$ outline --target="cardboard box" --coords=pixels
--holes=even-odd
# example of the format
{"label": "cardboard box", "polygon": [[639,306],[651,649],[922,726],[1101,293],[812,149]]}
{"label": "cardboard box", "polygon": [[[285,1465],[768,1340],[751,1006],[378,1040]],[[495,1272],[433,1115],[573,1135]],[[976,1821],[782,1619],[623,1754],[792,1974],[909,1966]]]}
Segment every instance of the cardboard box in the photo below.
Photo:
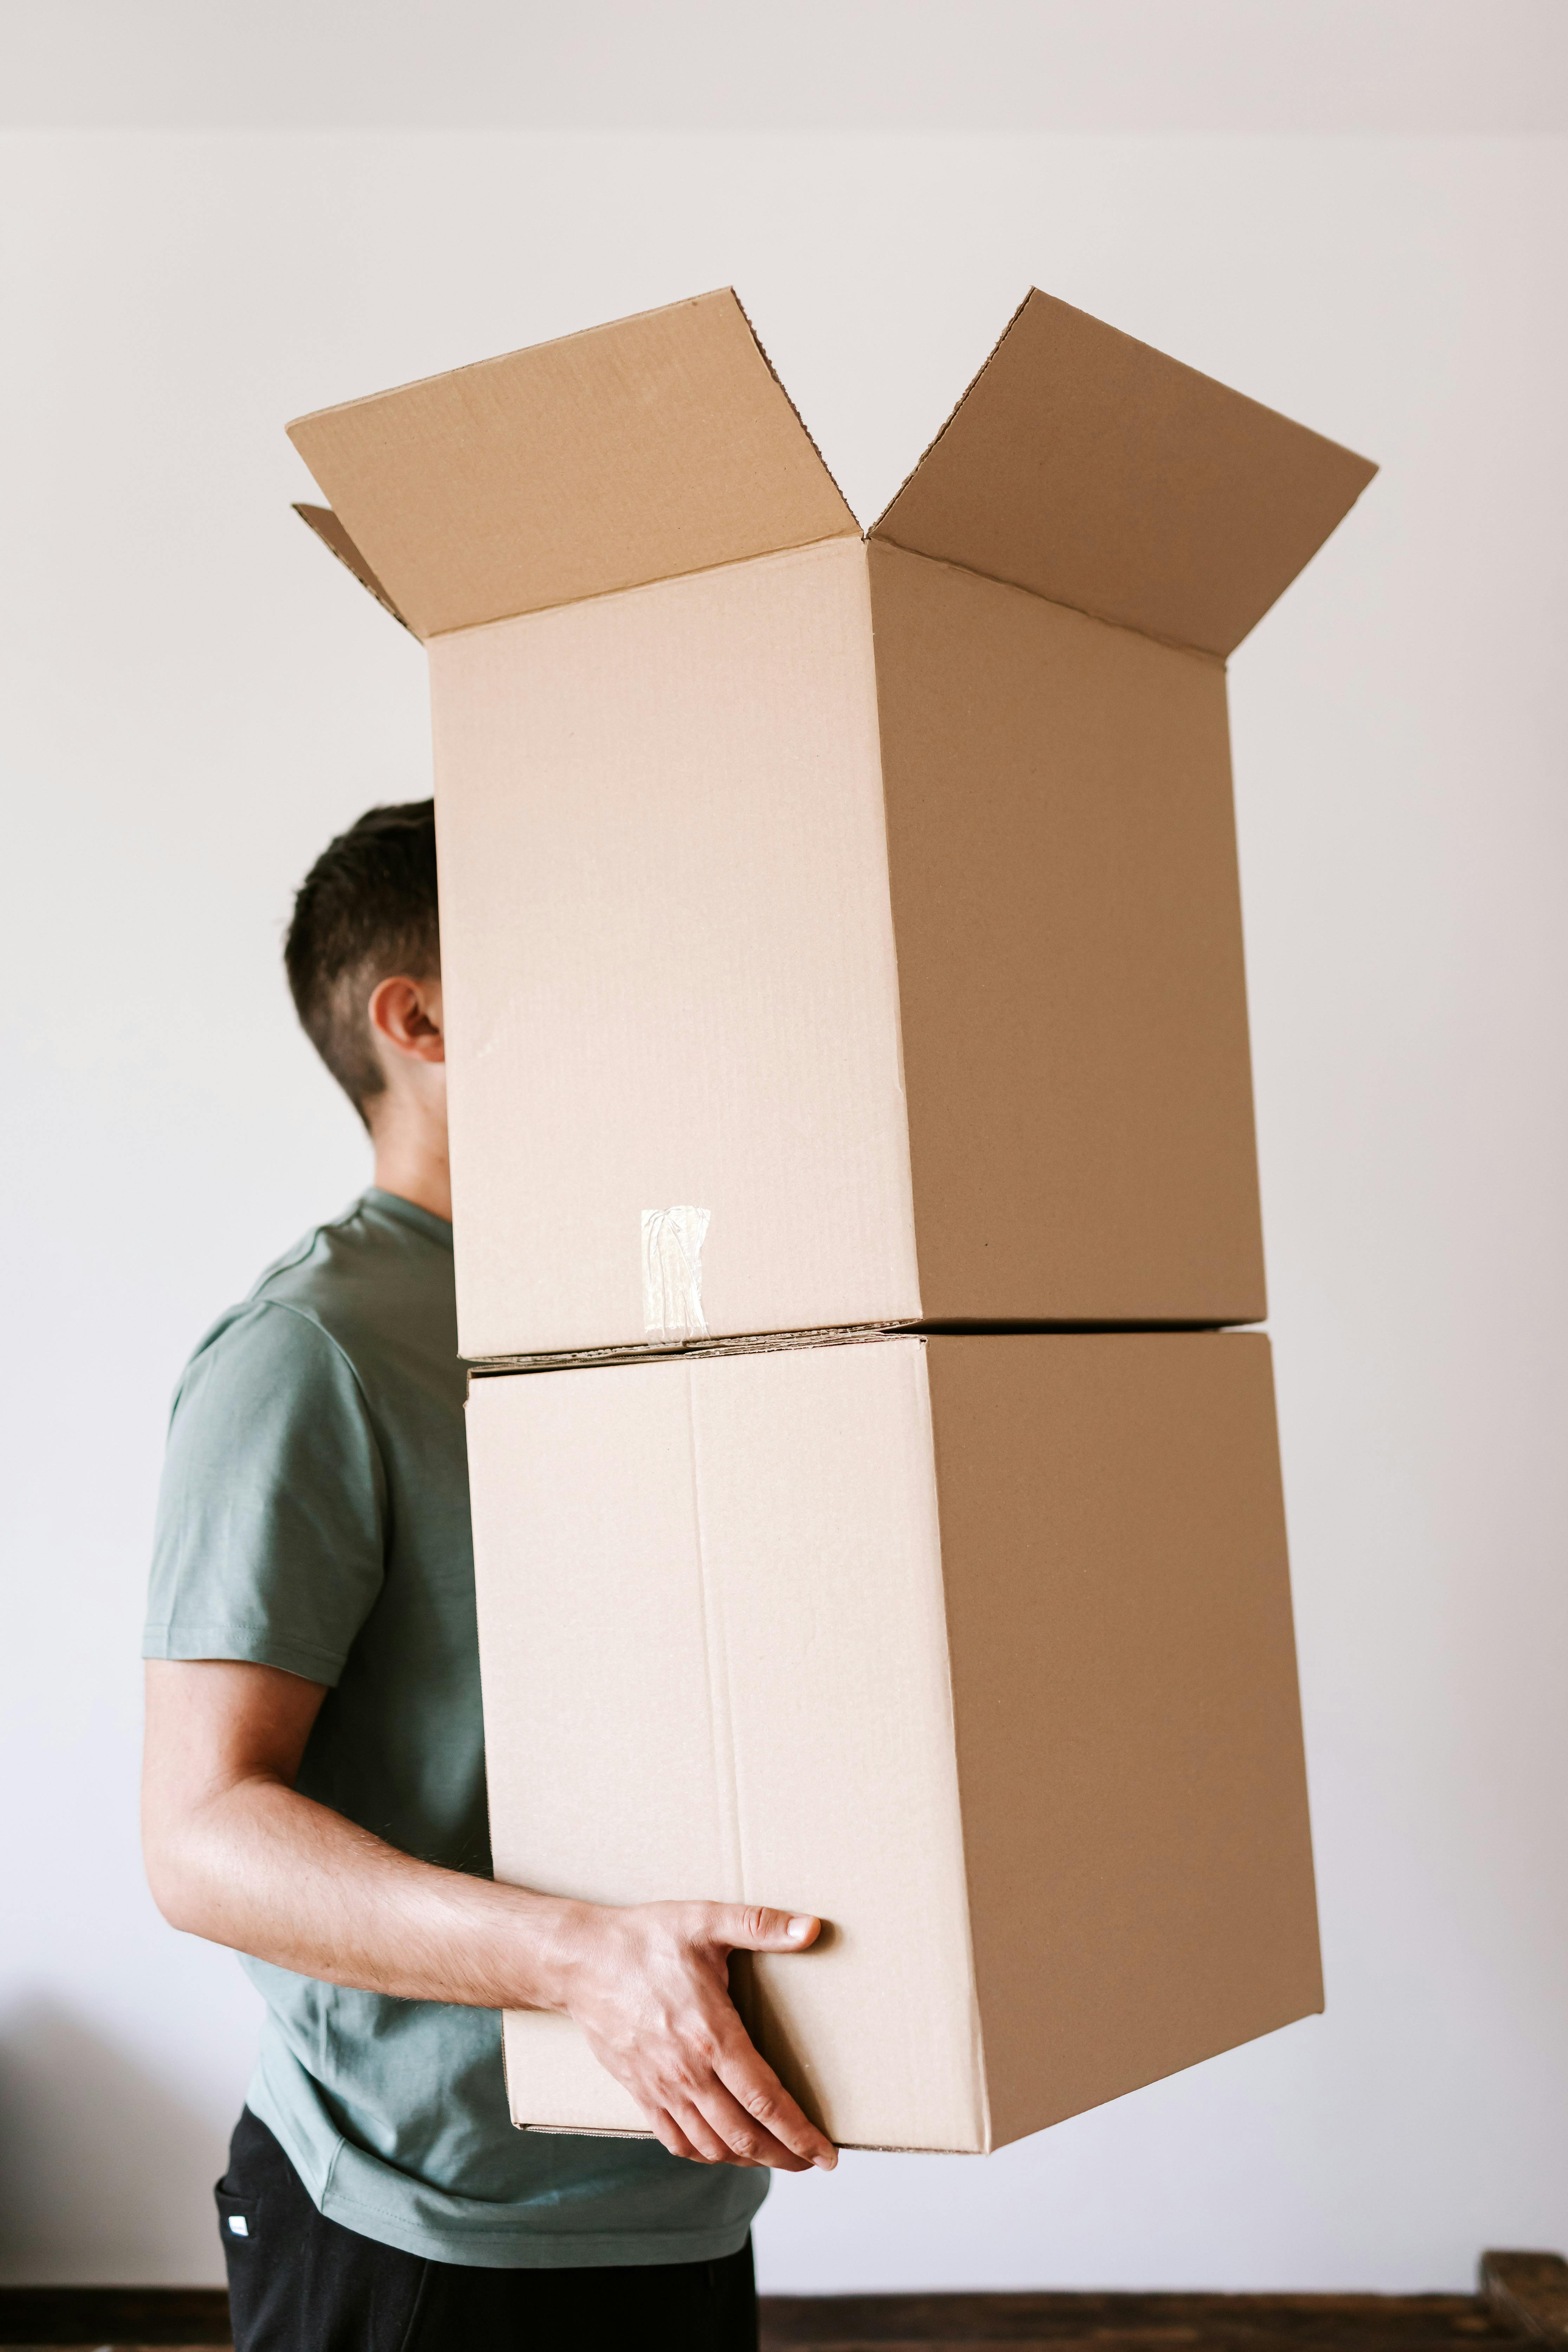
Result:
{"label": "cardboard box", "polygon": [[728,291],[306,417],[289,432],[335,510],[301,509],[337,554],[428,646],[434,710],[461,1349],[492,1361],[749,1333],[910,1323],[1219,1324],[1265,1313],[1226,710],[1225,661],[1339,520],[1374,470],[1362,459],[1056,300],[1031,293],[951,421],[864,538]]}
{"label": "cardboard box", "polygon": [[[468,1416],[492,1841],[500,1878],[606,1903],[697,1896],[813,1909],[830,1924],[819,1949],[752,1963],[737,1991],[754,2038],[806,2110],[841,2145],[986,2151],[1321,2008],[1321,1985],[1268,1340],[1255,1334],[911,1336],[479,1378]],[[505,2020],[513,2119],[547,2129],[637,2131],[638,2112],[566,2020],[531,2012]]]}

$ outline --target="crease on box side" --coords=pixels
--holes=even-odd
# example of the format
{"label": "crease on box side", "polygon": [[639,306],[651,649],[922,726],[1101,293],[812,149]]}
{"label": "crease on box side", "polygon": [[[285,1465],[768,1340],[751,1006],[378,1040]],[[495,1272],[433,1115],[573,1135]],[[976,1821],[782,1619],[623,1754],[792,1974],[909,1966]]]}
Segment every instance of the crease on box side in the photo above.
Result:
{"label": "crease on box side", "polygon": [[964,1897],[963,1935],[968,1991],[969,2037],[974,2102],[974,2130],[979,2152],[988,2154],[993,2150],[993,2120],[973,1939],[973,1901],[970,1875],[967,1825],[958,1769],[956,1712],[943,1549],[940,1484],[937,1471],[934,1417],[931,1392],[929,1343],[922,1340],[919,1345],[917,1376],[924,1459],[928,1465],[927,1498],[942,1587],[942,1685],[945,1696],[945,1724],[955,1783],[955,1805]]}
{"label": "crease on box side", "polygon": [[[900,978],[899,937],[892,899],[891,866],[885,768],[883,760],[880,670],[877,656],[876,606],[871,586],[870,552],[868,543],[862,559],[861,578],[866,630],[871,656],[871,724],[880,798],[884,877],[887,896],[887,930],[893,957],[893,992],[892,1020],[895,1053],[895,1080],[903,1112],[907,1197],[912,1221],[914,1196],[903,1030],[903,994]],[[922,1319],[924,1304],[921,1290],[918,1236],[914,1252],[917,1316],[910,1320]]]}
{"label": "crease on box side", "polygon": [[[684,1364],[691,1501],[704,1647],[704,1665],[715,1795],[730,1879],[727,1899],[743,1906],[752,1900],[752,1883],[746,1858],[745,1811],[741,1785],[740,1746],[734,1727],[734,1684],[728,1635],[728,1620],[719,1568],[707,1538],[696,1364],[689,1360]],[[731,1998],[753,2044],[765,2060],[768,2056],[759,2005],[753,1994],[751,1953],[731,1951],[728,1970]]]}
{"label": "crease on box side", "polygon": [[1306,1740],[1305,1700],[1302,1685],[1296,1606],[1296,1587],[1284,1474],[1283,1433],[1280,1423],[1272,1337],[1265,1331],[1239,1331],[1224,1336],[1262,1341],[1263,1382],[1267,1392],[1268,1419],[1275,1437],[1272,1456],[1273,1484],[1282,1537],[1291,1686],[1293,1692],[1297,1750],[1300,1761],[1314,1939],[1318,1958],[1318,1999],[1315,2007],[1305,2014],[1323,2014],[1327,2003],[1322,1965],[1322,1941],[1315,1841],[1312,1824],[1311,1780]]}
{"label": "crease on box side", "polygon": [[719,1588],[704,1529],[695,1376],[691,1364],[683,1365],[691,1504],[704,1646],[704,1667],[715,1792],[731,1885],[729,1899],[742,1903],[748,1898],[733,1717],[733,1704],[722,1595]]}

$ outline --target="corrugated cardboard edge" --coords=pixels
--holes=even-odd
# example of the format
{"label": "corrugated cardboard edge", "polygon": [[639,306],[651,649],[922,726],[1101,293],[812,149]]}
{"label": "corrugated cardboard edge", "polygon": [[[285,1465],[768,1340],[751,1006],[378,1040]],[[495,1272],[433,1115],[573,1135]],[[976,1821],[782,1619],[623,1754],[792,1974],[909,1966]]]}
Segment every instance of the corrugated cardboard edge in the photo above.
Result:
{"label": "corrugated cardboard edge", "polygon": [[853,1326],[771,1333],[719,1336],[681,1343],[658,1342],[614,1344],[596,1349],[468,1359],[469,1380],[506,1376],[516,1373],[556,1371],[700,1357],[725,1356],[873,1342],[909,1335],[912,1327],[909,1322],[871,1326]]}
{"label": "corrugated cardboard edge", "polygon": [[296,501],[293,509],[328,550],[375,599],[395,620],[413,635],[413,630],[362,554],[331,509]]}
{"label": "corrugated cardboard edge", "polygon": [[[958,572],[973,570],[950,557],[934,556],[927,550],[910,546],[884,529],[887,519],[957,421],[967,404],[1035,299],[1075,310],[1079,306],[1063,303],[1060,298],[1047,295],[1042,288],[1029,287],[1003,330],[935,436],[924,448],[879,516],[866,530],[866,541],[889,545],[926,561],[941,562]],[[1283,412],[1213,377],[1121,329],[1113,327],[1110,331],[1159,359],[1168,361],[1221,392],[1229,394],[1292,428],[1331,446],[1368,468],[1366,478],[1327,536],[1339,528],[1379,472],[1379,465],[1311,428],[1303,426]],[[1064,608],[1080,613],[1108,626],[1124,628],[1176,650],[1217,663],[1222,669],[1227,668],[1229,656],[1100,611],[1089,604],[1066,604]],[[1039,597],[1041,592],[1027,583],[999,573],[981,572],[973,574]],[[1110,323],[1082,310],[1078,314],[1100,328]],[[1061,603],[1063,599],[1045,597],[1041,601]],[[1320,541],[1316,553],[1326,541]]]}
{"label": "corrugated cardboard edge", "polygon": [[1225,1324],[1214,1319],[1167,1321],[1035,1320],[957,1322],[922,1318],[870,1325],[857,1325],[759,1333],[721,1335],[682,1344],[623,1342],[593,1349],[472,1356],[464,1360],[470,1381],[521,1373],[549,1372],[682,1358],[744,1354],[867,1343],[910,1337],[1010,1335],[1070,1336],[1137,1335],[1152,1332],[1193,1333],[1246,1328],[1237,1321]]}
{"label": "corrugated cardboard edge", "polygon": [[448,369],[438,369],[418,378],[407,379],[373,393],[322,405],[289,419],[283,429],[290,437],[296,426],[440,382],[451,376],[470,374],[595,333],[607,332],[671,310],[728,293],[740,303],[732,287],[721,286],[665,304],[651,305],[639,311],[520,346]]}
{"label": "corrugated cardboard edge", "polygon": [[749,312],[733,285],[714,291],[728,292],[732,299],[774,383],[784,399],[827,478],[842,501],[863,540],[868,536],[809,426],[773,363]]}
{"label": "corrugated cardboard edge", "polygon": [[518,2122],[514,2117],[514,2127],[523,2132],[541,2136],[635,2142],[653,2141],[657,2136],[651,2131],[616,2130],[602,2127]]}
{"label": "corrugated cardboard edge", "polygon": [[[514,2120],[513,2127],[530,2135],[630,2141],[651,2141],[658,2137],[651,2132],[613,2131],[593,2127],[519,2123]],[[972,2156],[991,2152],[987,2149],[910,2147],[895,2144],[846,2141],[831,2143],[836,2148],[852,2151],[921,2156]]]}
{"label": "corrugated cardboard edge", "polygon": [[[864,533],[868,542],[881,536],[896,546],[903,544],[881,530],[885,520],[957,419],[969,398],[1016,326],[1037,289],[1029,287],[937,432],[921,452],[886,505]],[[905,552],[920,554],[924,551],[904,548]]]}

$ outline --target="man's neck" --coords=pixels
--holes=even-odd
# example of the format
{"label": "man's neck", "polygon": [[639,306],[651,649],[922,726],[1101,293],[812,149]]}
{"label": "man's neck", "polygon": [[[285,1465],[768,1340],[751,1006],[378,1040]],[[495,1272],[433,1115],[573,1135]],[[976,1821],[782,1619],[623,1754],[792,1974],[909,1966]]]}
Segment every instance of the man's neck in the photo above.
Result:
{"label": "man's neck", "polygon": [[374,1139],[374,1184],[379,1189],[401,1198],[449,1223],[453,1217],[449,1166],[443,1135],[438,1147],[433,1139],[395,1133]]}

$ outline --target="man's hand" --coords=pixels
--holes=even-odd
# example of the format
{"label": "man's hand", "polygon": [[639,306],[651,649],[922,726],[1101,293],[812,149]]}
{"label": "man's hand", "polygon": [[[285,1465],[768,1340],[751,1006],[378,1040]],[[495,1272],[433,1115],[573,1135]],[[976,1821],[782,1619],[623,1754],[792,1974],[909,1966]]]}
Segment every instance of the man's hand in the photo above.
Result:
{"label": "man's hand", "polygon": [[817,1937],[820,1922],[807,1916],[704,1902],[673,1902],[631,1906],[567,1906],[560,1927],[556,2002],[578,2024],[601,2063],[629,2091],[664,2147],[681,2158],[796,2171],[836,2165],[836,2150],[805,2116],[751,2042],[729,1994],[726,1965],[731,1950],[801,1952]]}
{"label": "man's hand", "polygon": [[408,1999],[490,2008],[561,2010],[577,2021],[602,2063],[630,2092],[664,2146],[685,2158],[796,2170],[836,2163],[833,2146],[810,2124],[752,2046],[727,1990],[727,1957],[732,1949],[801,1951],[817,1936],[817,1919],[699,1901],[620,1907],[577,1903],[417,1862],[297,1790],[293,1784],[325,1687],[269,1666],[225,1661],[150,1662],[143,1785],[144,1842],[151,1890],[172,1925],[304,1975]]}

